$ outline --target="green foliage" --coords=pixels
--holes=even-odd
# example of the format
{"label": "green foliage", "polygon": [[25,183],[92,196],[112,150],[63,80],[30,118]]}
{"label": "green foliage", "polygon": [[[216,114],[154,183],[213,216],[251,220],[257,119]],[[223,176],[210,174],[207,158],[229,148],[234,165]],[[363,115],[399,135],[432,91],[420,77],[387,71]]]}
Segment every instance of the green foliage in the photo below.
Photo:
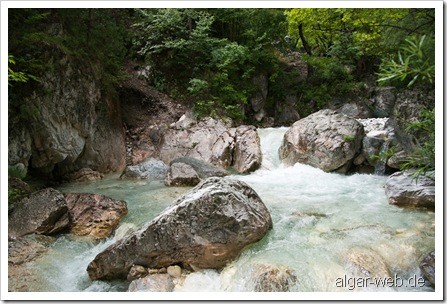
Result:
{"label": "green foliage", "polygon": [[354,55],[351,59],[355,60],[360,56],[367,55],[380,56],[385,55],[396,50],[397,46],[411,33],[429,33],[434,32],[434,9],[370,8],[295,8],[287,11],[287,18],[289,26],[289,32],[296,44],[302,46],[299,33],[299,24],[303,26],[303,33],[312,49],[317,55],[330,54],[334,47],[338,49],[341,44],[343,50],[347,50],[347,54]]}
{"label": "green foliage", "polygon": [[[60,59],[66,56],[75,61],[81,66],[91,66],[101,81],[105,91],[110,91],[119,78],[121,66],[126,51],[125,44],[126,29],[124,24],[127,17],[127,10],[105,9],[9,9],[9,54],[15,54],[12,58],[18,70],[23,72],[28,79],[36,79],[49,70],[53,70],[55,62],[52,58]],[[35,90],[35,83],[12,90],[12,94],[22,95]],[[11,77],[19,75],[13,73]]]}
{"label": "green foliage", "polygon": [[12,82],[26,82],[29,80],[30,76],[23,72],[18,71],[18,72],[13,70],[10,65],[15,65],[16,63],[14,56],[10,55],[8,55],[8,85],[11,86],[12,86]]}
{"label": "green foliage", "polygon": [[352,136],[348,135],[345,135],[347,134],[343,135],[343,140],[346,142],[352,142],[356,139]]}
{"label": "green foliage", "polygon": [[191,102],[196,113],[200,116],[208,115],[229,117],[239,121],[244,119],[244,107],[253,90],[251,78],[256,72],[278,69],[277,60],[273,54],[275,50],[274,43],[281,41],[285,33],[285,17],[282,10],[276,9],[145,9],[137,10],[138,16],[137,21],[134,25],[136,32],[133,44],[137,54],[144,57],[147,62],[151,64],[159,75],[163,75],[163,81],[152,84],[172,96],[174,91],[181,100]]}
{"label": "green foliage", "polygon": [[386,83],[403,84],[409,87],[416,83],[433,83],[435,75],[434,46],[434,38],[423,35],[419,37],[415,36],[410,37],[405,40],[406,43],[398,50],[397,58],[390,58],[381,64],[378,82],[382,84]]}
{"label": "green foliage", "polygon": [[410,156],[404,163],[401,169],[403,170],[408,169],[416,169],[416,177],[422,174],[435,170],[435,113],[434,109],[425,109],[422,113],[420,120],[411,123],[407,126],[407,130],[411,130],[419,132],[422,139],[422,143]]}

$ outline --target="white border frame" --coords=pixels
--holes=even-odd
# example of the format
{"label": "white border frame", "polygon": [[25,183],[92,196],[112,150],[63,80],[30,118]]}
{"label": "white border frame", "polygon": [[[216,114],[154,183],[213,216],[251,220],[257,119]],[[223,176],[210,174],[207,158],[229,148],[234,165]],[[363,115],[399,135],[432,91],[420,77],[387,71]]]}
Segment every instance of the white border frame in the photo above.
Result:
{"label": "white border frame", "polygon": [[[1,61],[1,119],[0,140],[2,149],[0,154],[1,176],[1,221],[2,225],[1,234],[1,300],[120,300],[124,301],[133,300],[278,300],[418,300],[422,301],[433,300],[443,300],[443,217],[444,213],[443,202],[443,158],[444,152],[443,115],[444,111],[443,88],[444,81],[443,46],[443,1],[289,1],[158,1],[154,2],[150,1],[1,1]],[[8,8],[44,8],[62,8],[125,8],[132,7],[151,8],[178,7],[201,8],[207,7],[218,8],[293,8],[297,7],[328,8],[337,8],[341,7],[352,8],[409,8],[413,7],[428,8],[435,8],[436,28],[435,54],[436,58],[435,96],[436,100],[436,168],[436,177],[437,185],[436,190],[437,204],[435,216],[435,249],[437,253],[436,270],[436,292],[357,292],[259,293],[224,292],[157,293],[94,292],[8,292],[8,270],[7,223],[8,219],[7,202],[7,176],[8,152],[7,146],[8,130],[8,111],[7,107],[8,93],[7,77],[8,47]]]}

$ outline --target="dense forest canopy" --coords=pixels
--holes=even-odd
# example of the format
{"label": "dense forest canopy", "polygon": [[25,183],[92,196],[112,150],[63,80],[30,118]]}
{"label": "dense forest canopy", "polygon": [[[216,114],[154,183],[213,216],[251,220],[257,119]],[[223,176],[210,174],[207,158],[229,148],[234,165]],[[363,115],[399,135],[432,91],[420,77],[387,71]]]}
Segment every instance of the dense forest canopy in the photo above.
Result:
{"label": "dense forest canopy", "polygon": [[[103,93],[112,95],[123,76],[123,64],[132,61],[152,67],[150,85],[193,108],[197,116],[229,117],[236,121],[251,123],[253,118],[247,105],[256,87],[252,79],[259,75],[267,75],[269,91],[266,108],[271,111],[291,92],[300,97],[294,106],[302,117],[316,110],[324,108],[333,97],[363,94],[362,89],[371,78],[380,85],[391,85],[404,88],[411,86],[434,87],[434,32],[435,24],[434,9],[410,8],[399,9],[383,8],[365,9],[335,8],[255,9],[251,8],[193,9],[189,8],[131,9],[43,9],[9,9],[9,78],[9,113],[25,119],[33,118],[32,111],[20,101],[40,86],[39,79],[43,73],[53,68],[55,54],[77,60],[81,66],[89,65],[101,80]],[[308,68],[306,80],[295,84],[296,72],[284,68],[287,56],[298,53]],[[434,109],[427,109],[427,117],[434,117]],[[434,126],[422,125],[413,128],[429,129]]]}

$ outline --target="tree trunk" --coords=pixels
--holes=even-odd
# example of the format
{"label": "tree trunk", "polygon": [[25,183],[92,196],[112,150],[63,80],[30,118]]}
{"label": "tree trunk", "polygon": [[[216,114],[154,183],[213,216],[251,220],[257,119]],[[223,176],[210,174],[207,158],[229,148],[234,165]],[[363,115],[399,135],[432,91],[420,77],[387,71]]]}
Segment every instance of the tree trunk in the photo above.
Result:
{"label": "tree trunk", "polygon": [[304,36],[303,31],[303,27],[302,23],[300,23],[298,28],[299,30],[299,35],[301,39],[303,46],[305,50],[308,55],[312,55],[311,49],[307,41]]}

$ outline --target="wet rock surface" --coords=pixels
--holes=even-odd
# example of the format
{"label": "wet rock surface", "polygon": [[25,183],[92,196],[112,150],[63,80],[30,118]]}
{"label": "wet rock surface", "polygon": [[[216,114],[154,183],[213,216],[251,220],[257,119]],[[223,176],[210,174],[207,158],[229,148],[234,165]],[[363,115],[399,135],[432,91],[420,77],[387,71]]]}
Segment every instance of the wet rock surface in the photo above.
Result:
{"label": "wet rock surface", "polygon": [[97,255],[87,268],[88,274],[92,280],[103,279],[126,278],[130,268],[135,264],[153,268],[166,267],[175,264],[191,265],[201,268],[221,268],[237,256],[245,246],[261,239],[272,226],[272,221],[268,210],[254,190],[243,182],[229,179],[212,177],[204,181],[177,200],[156,218],[144,226],[138,231],[112,245]]}
{"label": "wet rock surface", "polygon": [[435,253],[436,252],[432,251],[424,257],[419,266],[420,269],[425,279],[429,281],[434,287],[435,285]]}
{"label": "wet rock surface", "polygon": [[255,292],[288,292],[295,285],[297,281],[297,277],[294,271],[288,267],[281,265],[255,264],[248,280],[247,284],[249,288],[253,288]]}
{"label": "wet rock surface", "polygon": [[293,165],[297,162],[310,165],[321,169],[327,172],[334,171],[345,172],[349,169],[351,162],[358,153],[360,149],[362,139],[364,135],[363,126],[354,119],[330,110],[322,110],[294,123],[290,129],[285,133],[284,138],[279,150],[280,160],[287,165]]}
{"label": "wet rock surface", "polygon": [[213,165],[194,158],[188,157],[182,157],[174,159],[170,164],[170,167],[167,174],[165,181],[165,185],[170,186],[194,186],[198,184],[201,180],[211,177],[222,177],[227,175],[228,173],[224,170]]}
{"label": "wet rock surface", "polygon": [[385,186],[385,192],[388,198],[389,203],[395,205],[403,207],[420,207],[432,209],[435,209],[435,181],[427,176],[420,175],[416,178],[413,171],[400,171],[402,172],[397,172],[388,177]]}
{"label": "wet rock surface", "polygon": [[91,236],[98,239],[101,239],[109,236],[114,230],[123,216],[127,215],[127,204],[123,201],[114,200],[106,196],[97,194],[79,193],[67,193],[64,194],[67,204],[70,221],[70,230],[73,234],[81,236]]}
{"label": "wet rock surface", "polygon": [[33,233],[46,234],[53,234],[68,228],[69,224],[67,204],[62,194],[56,190],[51,188],[48,188],[35,192],[19,201],[15,203],[13,208],[9,211],[8,226],[8,236],[13,238]]}

